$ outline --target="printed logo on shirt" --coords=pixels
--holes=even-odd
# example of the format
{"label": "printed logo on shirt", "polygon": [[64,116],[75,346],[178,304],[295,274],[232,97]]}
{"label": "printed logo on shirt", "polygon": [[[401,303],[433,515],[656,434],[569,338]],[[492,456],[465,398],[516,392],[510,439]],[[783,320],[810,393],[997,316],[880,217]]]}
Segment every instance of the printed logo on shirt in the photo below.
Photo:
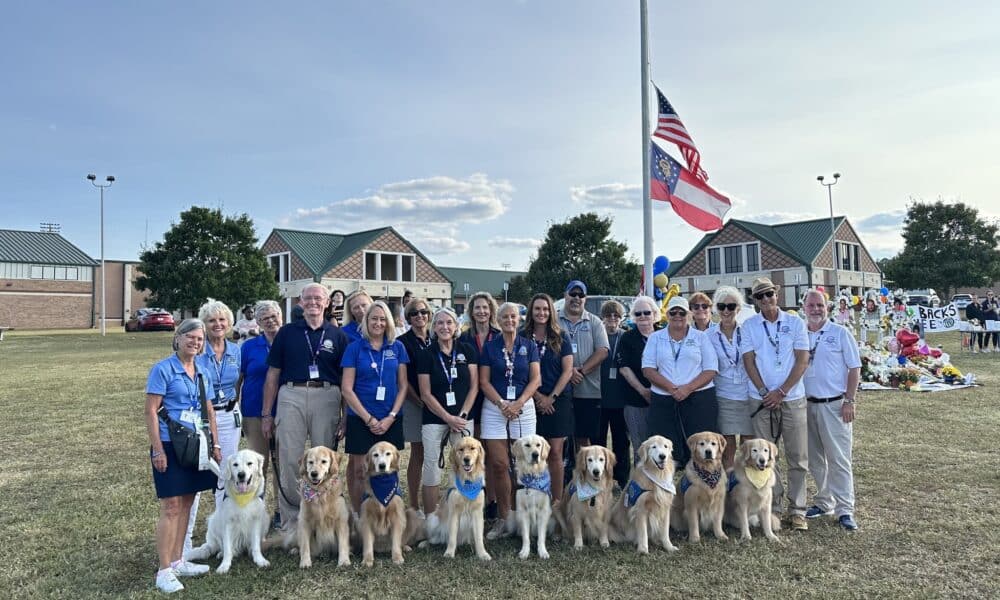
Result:
{"label": "printed logo on shirt", "polygon": [[231,356],[226,356],[225,359],[227,365],[236,366],[237,362],[237,358],[235,356],[229,355]]}
{"label": "printed logo on shirt", "polygon": [[456,357],[456,363],[462,364],[467,362],[466,355],[465,357],[464,353],[458,353]]}
{"label": "printed logo on shirt", "polygon": [[330,339],[325,339],[321,348],[321,351],[330,352],[334,352],[334,343]]}
{"label": "printed logo on shirt", "polygon": [[786,325],[781,327],[781,333],[790,333],[790,327]]}
{"label": "printed logo on shirt", "polygon": [[696,341],[693,339],[689,339],[684,342],[685,347],[686,346],[694,346],[698,345]]}
{"label": "printed logo on shirt", "polygon": [[518,352],[519,356],[527,356],[527,349],[525,346],[521,346]]}

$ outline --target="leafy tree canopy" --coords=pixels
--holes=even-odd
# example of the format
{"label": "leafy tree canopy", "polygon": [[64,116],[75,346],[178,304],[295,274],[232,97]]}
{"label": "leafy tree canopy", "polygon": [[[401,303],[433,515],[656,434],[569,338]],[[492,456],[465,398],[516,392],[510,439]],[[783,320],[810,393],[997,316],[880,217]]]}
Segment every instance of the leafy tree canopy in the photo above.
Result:
{"label": "leafy tree canopy", "polygon": [[225,302],[235,312],[241,306],[262,299],[276,299],[279,293],[273,274],[263,253],[258,249],[252,221],[248,215],[224,216],[220,210],[194,206],[181,214],[181,219],[164,236],[164,240],[141,254],[139,268],[143,274],[136,281],[137,289],[151,291],[150,305],[161,306],[167,309],[196,311],[209,297]]}
{"label": "leafy tree canopy", "polygon": [[881,265],[887,278],[905,289],[934,288],[944,301],[957,287],[984,287],[1000,277],[1000,259],[998,225],[980,217],[978,210],[963,203],[949,203],[939,200],[933,203],[914,203],[908,209],[904,224],[903,236],[905,244],[901,252]]}
{"label": "leafy tree canopy", "polygon": [[610,238],[610,230],[613,221],[611,217],[603,218],[594,213],[585,213],[550,226],[545,238],[528,270],[525,280],[530,292],[545,292],[556,298],[561,297],[568,282],[577,279],[584,281],[588,287],[588,294],[628,295],[635,293],[641,270],[640,264],[627,254],[627,245]]}

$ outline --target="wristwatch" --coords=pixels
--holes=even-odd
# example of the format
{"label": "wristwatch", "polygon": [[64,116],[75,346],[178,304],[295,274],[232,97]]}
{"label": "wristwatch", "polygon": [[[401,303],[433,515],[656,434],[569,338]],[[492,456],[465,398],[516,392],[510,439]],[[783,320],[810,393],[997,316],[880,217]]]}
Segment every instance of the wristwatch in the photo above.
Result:
{"label": "wristwatch", "polygon": [[846,404],[853,404],[855,403],[855,399],[853,398],[849,398],[845,396],[843,400],[843,403]]}
{"label": "wristwatch", "polygon": [[762,398],[768,394],[769,390],[766,387],[762,387],[757,390],[759,394]]}
{"label": "wristwatch", "polygon": [[393,411],[391,411],[390,410],[389,415],[395,419],[397,417],[397,413]]}
{"label": "wristwatch", "polygon": [[459,417],[463,419],[467,419],[468,417],[468,413],[464,412],[463,412],[459,414]]}

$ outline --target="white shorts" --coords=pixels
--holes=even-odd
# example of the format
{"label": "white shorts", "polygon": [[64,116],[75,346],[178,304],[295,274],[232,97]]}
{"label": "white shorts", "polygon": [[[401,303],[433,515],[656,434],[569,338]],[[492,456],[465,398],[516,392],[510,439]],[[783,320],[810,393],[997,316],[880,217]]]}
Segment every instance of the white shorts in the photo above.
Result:
{"label": "white shorts", "polygon": [[[454,446],[461,441],[463,434],[450,431],[449,425],[431,423],[422,425],[422,433],[424,449],[424,462],[422,468],[422,486],[437,486],[441,485],[442,468],[438,466],[441,453],[441,441],[448,435],[450,445]],[[468,419],[467,427],[470,432],[474,430],[474,421]]]}
{"label": "white shorts", "polygon": [[717,397],[718,410],[717,425],[720,433],[724,435],[753,435],[754,431],[750,417],[750,404],[748,400],[736,400]]}
{"label": "white shorts", "polygon": [[[508,436],[508,421],[493,403],[485,401],[483,405],[481,417],[481,440],[506,440]],[[523,407],[520,415],[509,422],[509,436],[512,441],[527,435],[533,435],[536,431],[536,416],[533,398],[527,402]]]}

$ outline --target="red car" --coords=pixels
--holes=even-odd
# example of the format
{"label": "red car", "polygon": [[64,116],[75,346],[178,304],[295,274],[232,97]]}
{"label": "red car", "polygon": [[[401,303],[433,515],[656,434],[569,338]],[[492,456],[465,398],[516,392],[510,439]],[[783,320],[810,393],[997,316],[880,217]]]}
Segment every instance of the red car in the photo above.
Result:
{"label": "red car", "polygon": [[135,315],[125,324],[125,332],[140,331],[174,331],[175,327],[175,323],[172,314],[164,309],[156,308],[144,308],[136,311]]}

